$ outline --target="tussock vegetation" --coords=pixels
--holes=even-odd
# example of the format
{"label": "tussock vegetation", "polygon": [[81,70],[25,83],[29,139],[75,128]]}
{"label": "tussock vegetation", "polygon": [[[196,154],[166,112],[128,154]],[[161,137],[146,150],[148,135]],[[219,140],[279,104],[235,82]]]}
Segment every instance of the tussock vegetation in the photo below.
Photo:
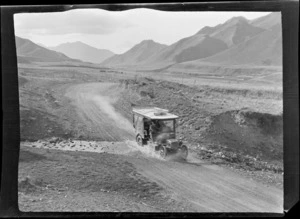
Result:
{"label": "tussock vegetation", "polygon": [[278,100],[282,100],[282,93],[277,91],[272,91],[268,90],[264,91],[260,90],[255,90],[236,88],[225,88],[211,87],[206,85],[202,87],[204,88],[199,88],[199,92],[203,92],[206,95],[225,94],[223,95],[236,95],[241,97],[257,98],[273,99]]}

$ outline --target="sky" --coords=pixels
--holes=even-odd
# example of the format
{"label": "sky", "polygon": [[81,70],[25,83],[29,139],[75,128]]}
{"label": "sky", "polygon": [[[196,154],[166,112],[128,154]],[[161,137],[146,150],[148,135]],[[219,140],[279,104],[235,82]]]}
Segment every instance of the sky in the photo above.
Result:
{"label": "sky", "polygon": [[123,11],[108,11],[101,9],[77,9],[64,12],[40,13],[23,13],[14,15],[15,31],[15,35],[21,37],[31,40],[36,43],[49,47],[56,46],[63,43],[80,41],[96,48],[103,49],[107,49],[117,54],[123,53],[142,41],[151,39],[159,43],[169,45],[176,42],[181,39],[192,35],[196,33],[205,26],[215,26],[228,20],[233,17],[242,16],[250,20],[269,14],[271,12],[173,12],[169,12],[143,8]]}

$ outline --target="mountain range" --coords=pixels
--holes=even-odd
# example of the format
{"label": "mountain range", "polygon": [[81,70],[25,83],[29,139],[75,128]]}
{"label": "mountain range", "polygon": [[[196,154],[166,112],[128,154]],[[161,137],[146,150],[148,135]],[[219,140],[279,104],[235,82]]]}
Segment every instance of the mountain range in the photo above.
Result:
{"label": "mountain range", "polygon": [[278,24],[281,24],[281,19],[280,12],[274,12],[267,15],[254,19],[249,23],[253,25],[253,26],[260,27],[265,29],[269,29]]}
{"label": "mountain range", "polygon": [[177,66],[190,68],[191,66],[195,67],[205,64],[240,65],[282,65],[282,47],[281,24],[281,17],[279,12],[275,12],[253,20],[248,20],[243,17],[234,17],[223,23],[212,27],[205,26],[195,34],[189,37],[180,40],[168,46],[158,46],[158,43],[151,41],[151,45],[152,49],[150,54],[142,58],[133,60],[132,54],[141,54],[149,41],[143,41],[128,51],[119,55],[113,56],[101,63],[106,66],[131,67],[139,69],[158,69],[170,66]]}
{"label": "mountain range", "polygon": [[30,40],[19,37],[16,36],[15,38],[18,62],[28,63],[29,62],[52,62],[73,61],[79,61],[70,58],[67,56],[61,53],[54,51],[50,50],[32,42]]}
{"label": "mountain range", "polygon": [[245,41],[250,38],[264,31],[264,29],[262,28],[251,25],[247,19],[243,17],[239,16],[241,17],[234,17],[222,24],[220,24],[214,27],[207,27],[207,26],[201,29],[197,34],[206,34],[214,38],[221,40],[226,43],[229,47],[233,46]]}
{"label": "mountain range", "polygon": [[178,63],[172,66],[173,69],[177,68],[184,69],[196,69],[202,66],[207,65],[221,65],[225,66],[240,65],[272,66],[282,66],[282,31],[281,26],[280,13],[273,13],[258,19],[253,20],[252,24],[256,24],[260,26],[260,28],[264,27],[265,29],[258,34],[242,42],[232,46],[225,50],[212,56],[202,59],[195,60],[187,62]]}
{"label": "mountain range", "polygon": [[45,48],[40,46],[28,40],[16,37],[18,57],[28,57],[32,60],[60,60],[77,59],[88,62],[99,63],[106,67],[114,67],[155,70],[155,69],[174,68],[188,69],[191,68],[196,69],[200,66],[207,65],[248,65],[271,66],[282,66],[282,43],[281,16],[280,12],[274,12],[265,16],[250,20],[243,17],[234,17],[221,24],[211,27],[205,26],[192,36],[184,38],[170,45],[166,45],[155,42],[152,40],[144,40],[122,54],[114,54],[108,50],[103,50],[95,48],[81,42],[67,43],[55,47]]}
{"label": "mountain range", "polygon": [[86,44],[79,41],[76,42],[68,43],[61,44],[57,46],[53,47],[49,47],[49,49],[62,53],[69,57],[74,59],[78,59],[82,61],[94,63],[100,63],[106,59],[116,54],[108,50],[102,49],[98,49]]}
{"label": "mountain range", "polygon": [[156,54],[159,51],[168,46],[154,42],[153,40],[145,40],[136,45],[126,52],[120,55],[116,55],[111,57],[112,58],[107,59],[100,64],[113,66],[124,65],[135,65],[140,63],[152,56]]}

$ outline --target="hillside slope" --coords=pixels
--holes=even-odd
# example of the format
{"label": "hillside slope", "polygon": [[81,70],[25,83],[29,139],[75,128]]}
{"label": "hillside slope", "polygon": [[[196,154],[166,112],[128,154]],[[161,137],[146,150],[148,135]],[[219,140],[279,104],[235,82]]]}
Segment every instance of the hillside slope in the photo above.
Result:
{"label": "hillside slope", "polygon": [[243,42],[260,33],[265,30],[263,28],[252,26],[246,18],[242,17],[233,17],[224,23],[218,25],[214,27],[207,27],[207,26],[201,29],[197,34],[207,34],[212,37],[223,41],[228,45],[226,46],[230,47],[236,45]]}
{"label": "hillside slope", "polygon": [[137,53],[142,53],[141,50],[146,48],[139,45],[136,46],[127,52],[121,55],[117,55],[101,63],[107,65],[123,65],[132,66],[143,69],[163,69],[175,64],[190,61],[207,58],[224,51],[229,48],[244,42],[264,31],[265,29],[251,25],[248,20],[243,17],[235,17],[222,24],[220,24],[214,27],[203,27],[197,34],[184,38],[169,46],[166,46],[160,50],[155,52],[148,56],[141,59],[132,58]]}
{"label": "hillside slope", "polygon": [[162,44],[157,43],[152,40],[144,40],[126,52],[122,54],[112,56],[112,57],[107,59],[103,62],[100,64],[107,65],[114,65],[112,66],[119,65],[124,65],[122,66],[131,65],[137,65],[141,63],[164,48],[167,46]]}
{"label": "hillside slope", "polygon": [[254,37],[247,41],[216,55],[203,60],[201,61],[220,64],[233,65],[255,64],[258,65],[271,65],[275,66],[282,65],[282,45],[281,26],[276,24],[272,29],[264,31],[264,32]]}
{"label": "hillside slope", "polygon": [[282,66],[282,48],[281,25],[280,13],[276,12],[253,20],[248,20],[243,17],[234,17],[221,24],[211,27],[206,26],[194,35],[182,39],[168,46],[161,47],[156,49],[157,44],[152,44],[149,48],[145,42],[149,45],[149,41],[145,41],[137,45],[127,52],[123,54],[114,56],[104,61],[102,64],[114,66],[132,67],[142,70],[160,70],[168,68],[175,68],[180,66],[180,69],[191,68],[197,68],[204,65],[228,65],[247,65],[270,66]]}
{"label": "hillside slope", "polygon": [[185,62],[175,65],[170,68],[174,69],[199,69],[204,66],[214,65],[215,66],[222,66],[245,65],[268,66],[282,66],[282,35],[281,24],[277,22],[277,24],[246,41],[237,45],[233,46],[226,50],[207,58],[195,60],[196,61]]}
{"label": "hillside slope", "polygon": [[250,23],[254,26],[266,29],[270,29],[274,26],[278,24],[281,24],[281,13],[279,12],[274,12],[265,16],[257,18],[251,21]]}
{"label": "hillside slope", "polygon": [[172,64],[187,61],[208,57],[212,55],[227,49],[227,45],[222,41],[211,37],[207,35],[199,34],[190,37],[184,38],[160,51],[159,53],[151,57],[143,64],[147,66],[152,66],[158,68],[165,67]]}
{"label": "hillside slope", "polygon": [[72,59],[61,53],[47,49],[38,45],[27,39],[21,38],[16,36],[15,38],[16,42],[16,47],[18,59],[18,62],[30,62],[34,61],[43,62],[52,62],[71,61],[78,61],[73,59]]}
{"label": "hillside slope", "polygon": [[55,47],[53,47],[49,48],[55,51],[60,52],[72,58],[77,59],[88,62],[96,63],[100,63],[106,59],[114,55],[114,53],[108,50],[102,49],[98,49],[81,42],[77,42],[67,43],[61,44]]}

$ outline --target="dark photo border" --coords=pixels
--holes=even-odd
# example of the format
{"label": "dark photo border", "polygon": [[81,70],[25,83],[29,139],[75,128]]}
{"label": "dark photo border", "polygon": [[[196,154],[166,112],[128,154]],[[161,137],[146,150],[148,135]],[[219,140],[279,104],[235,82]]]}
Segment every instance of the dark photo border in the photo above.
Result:
{"label": "dark photo border", "polygon": [[[212,2],[193,2],[185,3],[181,2],[173,3],[144,3],[124,4],[118,3],[90,5],[69,5],[1,6],[1,61],[2,95],[2,125],[3,129],[2,134],[2,160],[1,179],[0,206],[0,217],[113,217],[144,217],[155,218],[159,217],[176,218],[220,217],[229,216],[233,217],[272,216],[283,216],[299,201],[299,71],[298,67],[299,29],[299,1],[248,1],[242,2],[234,1],[222,2],[218,1]],[[20,148],[20,127],[18,74],[16,50],[14,30],[14,14],[19,13],[56,12],[82,8],[99,8],[114,11],[120,11],[141,7],[160,10],[171,11],[280,11],[282,15],[283,61],[283,102],[284,170],[284,211],[281,213],[221,213],[120,213],[107,213],[101,212],[81,213],[69,212],[71,213],[53,212],[21,212],[18,207],[18,168]]]}

